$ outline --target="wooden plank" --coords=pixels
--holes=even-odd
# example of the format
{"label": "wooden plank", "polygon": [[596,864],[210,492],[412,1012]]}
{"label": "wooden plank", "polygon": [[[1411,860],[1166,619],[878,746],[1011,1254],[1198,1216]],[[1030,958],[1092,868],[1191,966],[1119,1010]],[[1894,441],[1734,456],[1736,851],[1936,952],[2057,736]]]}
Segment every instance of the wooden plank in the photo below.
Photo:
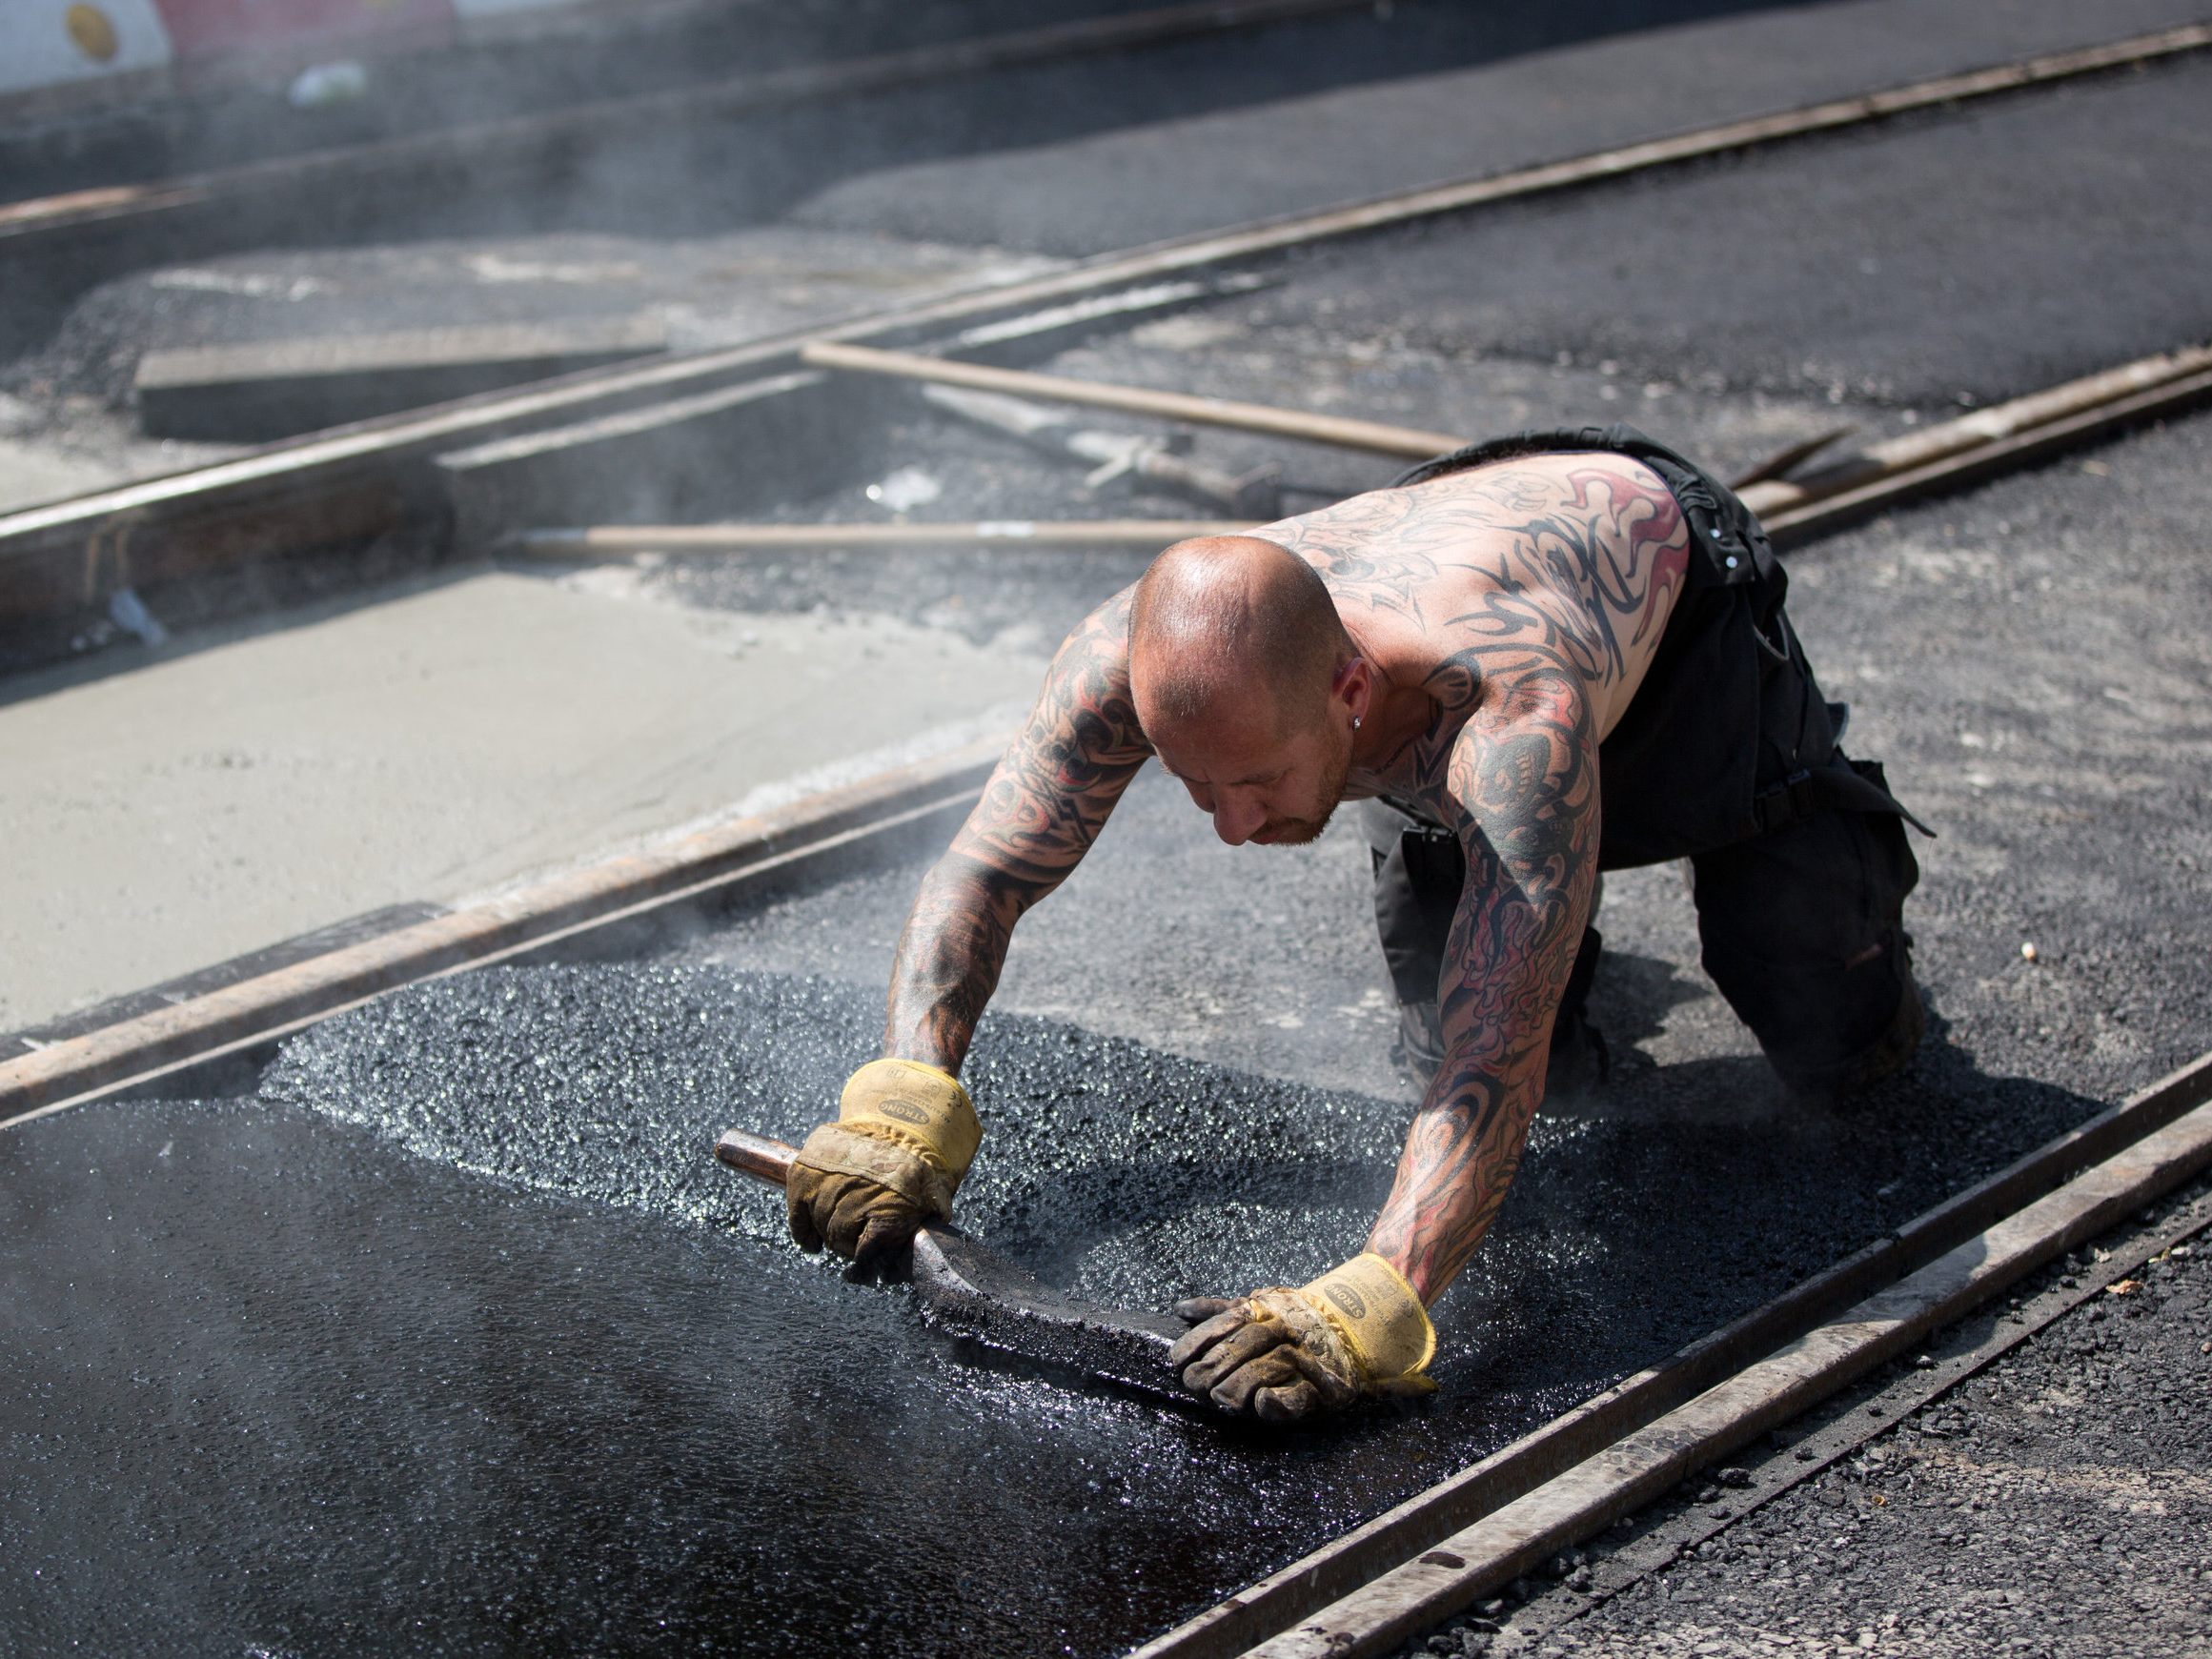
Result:
{"label": "wooden plank", "polygon": [[1169,420],[1211,425],[1421,460],[1459,448],[1468,440],[1457,435],[1213,397],[1077,379],[823,340],[803,346],[802,359],[816,366],[1115,410]]}
{"label": "wooden plank", "polygon": [[934,523],[620,525],[526,531],[513,540],[513,550],[537,557],[577,558],[649,550],[690,553],[733,553],[821,549],[888,551],[908,547],[1036,546],[1080,548],[1105,546],[1162,547],[1188,537],[1245,533],[1252,526],[1234,520],[1117,519],[1044,521],[1015,520]]}
{"label": "wooden plank", "polygon": [[1600,1393],[1524,1437],[1257,1582],[1136,1650],[1133,1659],[1227,1659],[1250,1648],[1541,1485],[1707,1389],[1747,1364],[1946,1252],[2004,1216],[2056,1189],[2085,1168],[2198,1106],[2212,1093],[2212,1054],[2200,1058],[1917,1218],[1904,1226],[1676,1353]]}
{"label": "wooden plank", "polygon": [[1922,1339],[2212,1164],[2212,1106],[2202,1106],[2109,1157],[2052,1194],[1999,1221],[1933,1262],[1556,1478],[1373,1580],[1290,1629],[1248,1649],[1251,1659],[1363,1659],[1390,1649],[1661,1495],[1684,1479],[1918,1345]]}
{"label": "wooden plank", "polygon": [[141,425],[150,435],[224,442],[265,441],[658,353],[667,345],[663,325],[652,315],[634,315],[542,323],[481,325],[189,347],[151,352],[140,359],[135,377]]}

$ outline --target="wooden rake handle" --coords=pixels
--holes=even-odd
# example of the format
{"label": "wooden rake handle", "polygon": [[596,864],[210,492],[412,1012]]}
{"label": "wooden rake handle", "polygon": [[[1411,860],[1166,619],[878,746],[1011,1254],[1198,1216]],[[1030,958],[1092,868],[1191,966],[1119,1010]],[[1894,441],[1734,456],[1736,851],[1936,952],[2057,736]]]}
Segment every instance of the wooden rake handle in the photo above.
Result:
{"label": "wooden rake handle", "polygon": [[781,1187],[785,1185],[797,1148],[785,1143],[734,1127],[723,1134],[716,1144],[715,1155],[721,1163],[766,1184]]}

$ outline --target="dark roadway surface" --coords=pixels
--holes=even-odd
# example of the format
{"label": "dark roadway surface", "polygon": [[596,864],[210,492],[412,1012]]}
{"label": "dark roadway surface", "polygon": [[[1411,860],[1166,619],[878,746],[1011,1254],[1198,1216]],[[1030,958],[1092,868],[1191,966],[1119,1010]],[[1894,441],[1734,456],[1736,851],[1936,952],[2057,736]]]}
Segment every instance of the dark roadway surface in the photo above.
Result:
{"label": "dark roadway surface", "polygon": [[[1494,1238],[1442,1308],[1444,1394],[1428,1408],[1274,1444],[964,1363],[890,1294],[846,1285],[780,1240],[773,1205],[705,1158],[724,1122],[796,1134],[872,1041],[882,952],[913,872],[861,879],[681,943],[665,963],[494,971],[414,991],[294,1040],[252,1103],[115,1105],[47,1119],[0,1142],[14,1292],[7,1304],[6,1625],[27,1652],[82,1638],[111,1652],[209,1644],[302,1652],[354,1636],[454,1651],[565,1645],[756,1651],[1107,1652],[1190,1610],[1879,1232],[2212,1041],[2206,981],[2203,640],[2168,618],[2203,615],[2204,419],[1896,519],[1799,556],[1799,616],[1815,657],[1861,678],[1877,659],[1918,691],[1860,695],[1870,741],[1942,830],[1914,921],[1939,1033],[1908,1081],[1843,1117],[1791,1106],[1696,975],[1684,899],[1665,869],[1611,882],[1598,1010],[1625,1062],[1601,1103],[1547,1116]],[[1341,1065],[1382,1066],[1351,839],[1268,856],[1207,848],[1200,819],[1155,781],[1131,801],[1076,883],[1026,930],[969,1074],[992,1133],[964,1206],[970,1224],[1059,1282],[1126,1303],[1310,1272],[1356,1245],[1408,1106],[1401,1098],[1308,1086],[1287,1018],[1330,1031]],[[1093,1034],[1183,1003],[1267,1080]],[[806,983],[772,971],[795,955],[839,977]],[[1038,1005],[1082,1008],[1083,1026],[1021,1014]],[[1950,1651],[1994,1650],[1962,1617]]]}
{"label": "dark roadway surface", "polygon": [[[796,1133],[871,1046],[887,953],[917,870],[866,873],[670,942],[655,961],[478,974],[410,993],[294,1040],[252,1102],[118,1104],[51,1118],[0,1141],[0,1203],[12,1253],[0,1398],[12,1478],[0,1516],[0,1629],[19,1648],[319,1649],[350,1639],[463,1652],[517,1646],[881,1653],[1107,1652],[1164,1626],[1835,1257],[2212,1043],[2206,517],[2212,507],[2212,416],[2200,416],[1864,527],[1795,556],[1793,609],[1830,694],[1855,702],[1854,741],[1939,829],[1911,917],[1936,1028],[1913,1074],[1848,1116],[1790,1105],[1697,969],[1687,895],[1666,868],[1609,880],[1596,1010],[1622,1065],[1602,1101],[1547,1114],[1493,1241],[1440,1309],[1445,1393],[1429,1407],[1272,1445],[965,1362],[891,1293],[849,1286],[779,1240],[772,1205],[705,1161],[724,1122]],[[1060,367],[1481,431],[1540,414],[1633,418],[1701,454],[1744,459],[1837,415],[1883,426],[2206,332],[2202,289],[2141,204],[2201,199],[2202,138],[2191,67],[1522,212],[1522,334],[1436,305],[1505,248],[1490,228],[1424,232],[1318,257],[1275,291],[1068,354]],[[964,1204],[968,1223],[1056,1281],[1130,1304],[1308,1274],[1357,1246],[1410,1104],[1384,1054],[1389,1025],[1350,825],[1307,850],[1231,854],[1163,779],[1147,775],[1078,878],[1024,929],[972,1072],[990,1135]],[[2012,277],[2009,333],[1942,355],[1963,309],[1933,330],[1867,299],[1861,273],[1816,259],[1704,265],[1601,334],[1566,303],[1627,291],[1564,257],[1614,214],[1643,249],[1691,203],[1731,212],[1731,178],[1818,181],[1800,224],[1816,253],[1891,233],[1888,181],[1929,160],[1981,169],[1958,197],[1957,236]],[[1056,631],[1134,565],[1023,563],[1006,582],[946,560],[889,562],[840,603]],[[2000,184],[2007,149],[2138,193],[2125,227],[2144,282],[2111,308],[2080,305],[2082,264],[2053,236],[2020,239]],[[973,440],[945,466],[947,516],[1053,496],[1052,474]],[[2013,1636],[1992,1603],[1958,1600],[1937,1652],[1997,1653]],[[759,579],[668,566],[667,590],[695,603],[761,602]],[[1932,1580],[1909,1550],[1862,1577],[1868,1605]],[[2053,1552],[2084,1551],[2095,1514],[2039,1509]],[[1671,370],[1673,305],[1708,319],[1691,371]],[[1793,374],[1781,345],[1794,316],[1827,357]],[[1939,275],[1903,226],[1878,255]],[[1336,461],[1325,483],[1377,482],[1367,462]],[[2181,1453],[2119,1440],[2112,1464]]]}
{"label": "dark roadway surface", "polygon": [[[2194,0],[2102,0],[2094,8],[2052,0],[1931,6],[1912,0],[1830,0],[1700,18],[1687,6],[1667,19],[1651,8],[1646,30],[1524,56],[1542,42],[1526,38],[1498,61],[1417,74],[1246,110],[1208,110],[1087,137],[981,156],[888,167],[822,190],[792,214],[803,222],[1067,253],[1091,253],[1459,177],[1476,175],[2202,19]],[[1525,25],[1533,9],[1485,9],[1480,33]]]}

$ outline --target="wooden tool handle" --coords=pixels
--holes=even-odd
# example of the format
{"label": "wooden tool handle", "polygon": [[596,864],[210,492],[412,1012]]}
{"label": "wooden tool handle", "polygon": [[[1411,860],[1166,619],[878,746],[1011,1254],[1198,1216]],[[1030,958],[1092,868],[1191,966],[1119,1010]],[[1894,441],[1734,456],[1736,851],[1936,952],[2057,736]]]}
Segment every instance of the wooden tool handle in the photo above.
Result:
{"label": "wooden tool handle", "polygon": [[785,1184],[797,1148],[785,1143],[741,1129],[734,1128],[725,1132],[717,1143],[715,1157],[725,1165],[770,1184],[781,1186]]}

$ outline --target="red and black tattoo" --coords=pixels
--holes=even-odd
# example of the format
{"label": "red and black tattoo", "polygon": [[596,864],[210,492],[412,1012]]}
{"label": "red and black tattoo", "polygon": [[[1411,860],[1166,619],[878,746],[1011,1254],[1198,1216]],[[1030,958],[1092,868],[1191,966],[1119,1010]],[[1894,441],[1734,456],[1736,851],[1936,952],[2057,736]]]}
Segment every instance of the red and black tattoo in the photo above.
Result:
{"label": "red and black tattoo", "polygon": [[1138,725],[1127,678],[1129,590],[1088,617],[1059,648],[1036,705],[948,850],[925,877],[901,938],[890,990],[884,1053],[959,1071],[979,1019],[997,983],[1014,926],[1026,911],[1057,887],[1087,852],[1127,784],[1152,752]]}

